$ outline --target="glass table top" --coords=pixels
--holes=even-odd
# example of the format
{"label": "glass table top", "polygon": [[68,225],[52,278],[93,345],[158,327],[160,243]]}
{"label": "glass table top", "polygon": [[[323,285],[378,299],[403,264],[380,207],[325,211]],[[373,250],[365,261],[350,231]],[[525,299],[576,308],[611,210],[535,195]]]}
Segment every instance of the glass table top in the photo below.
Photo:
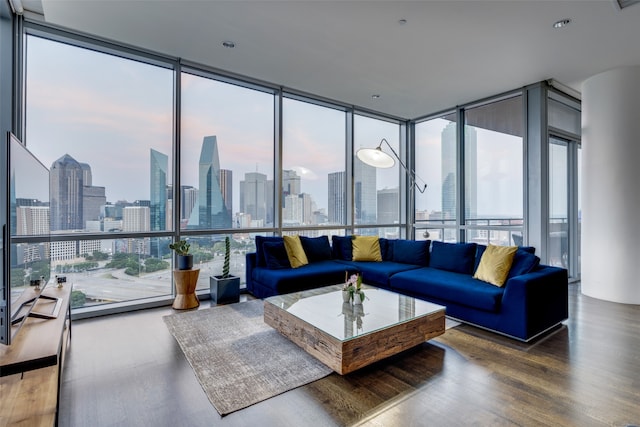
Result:
{"label": "glass table top", "polygon": [[272,304],[340,340],[344,341],[380,330],[443,310],[445,307],[415,298],[371,286],[363,285],[366,298],[362,304],[344,303],[342,295],[342,284],[305,291],[265,298],[265,302]]}

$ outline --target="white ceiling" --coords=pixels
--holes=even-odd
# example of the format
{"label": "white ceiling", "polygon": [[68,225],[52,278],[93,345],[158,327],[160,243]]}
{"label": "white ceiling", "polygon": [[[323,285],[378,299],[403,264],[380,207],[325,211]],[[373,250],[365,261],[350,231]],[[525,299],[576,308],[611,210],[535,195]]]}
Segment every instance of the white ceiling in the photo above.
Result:
{"label": "white ceiling", "polygon": [[[44,19],[51,23],[301,91],[404,118],[415,118],[543,80],[554,79],[578,91],[586,78],[615,67],[640,64],[640,4],[620,11],[612,0],[523,0],[497,1],[475,0],[419,1],[300,1],[114,0],[42,0]],[[562,29],[552,29],[552,23],[563,18],[572,19],[571,24]],[[224,40],[234,41],[237,47],[231,49],[221,46]]]}

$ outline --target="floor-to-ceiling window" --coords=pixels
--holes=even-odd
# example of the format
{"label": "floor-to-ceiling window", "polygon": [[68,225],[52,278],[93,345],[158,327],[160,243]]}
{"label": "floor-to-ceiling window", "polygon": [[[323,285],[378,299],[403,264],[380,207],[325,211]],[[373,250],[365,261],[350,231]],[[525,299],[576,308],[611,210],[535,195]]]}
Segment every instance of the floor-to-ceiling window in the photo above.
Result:
{"label": "floor-to-ceiling window", "polygon": [[[73,283],[75,305],[91,305],[106,302],[120,302],[171,294],[171,260],[167,246],[171,239],[162,235],[172,231],[172,201],[170,195],[173,173],[173,69],[43,38],[29,34],[26,38],[25,102],[26,108],[24,140],[27,146],[50,170],[50,202],[44,208],[49,210],[51,238],[49,250],[52,271],[66,276]],[[37,201],[20,200],[18,209],[35,224],[40,211]],[[30,252],[22,251],[23,256],[14,258],[17,267],[29,268]]]}
{"label": "floor-to-ceiling window", "polygon": [[466,227],[466,241],[487,244],[506,245],[521,244],[524,200],[523,149],[524,114],[522,96],[518,95],[509,98],[465,109],[464,154],[464,220]]}
{"label": "floor-to-ceiling window", "polygon": [[[182,71],[181,80],[180,190],[174,190],[180,201],[177,213],[182,237],[190,242],[195,264],[201,271],[198,282],[198,289],[209,289],[209,276],[222,274],[224,237],[229,236],[231,240],[230,273],[245,279],[245,254],[255,249],[250,233],[230,230],[264,229],[268,230],[274,228],[274,91],[255,89],[230,82],[217,80],[212,76],[194,71]],[[201,231],[211,231],[205,235]]]}
{"label": "floor-to-ceiling window", "polygon": [[[347,115],[343,108],[313,103],[306,100],[286,97],[283,100],[283,119],[281,184],[281,217],[282,227],[290,233],[311,236],[341,234],[346,220],[346,187],[347,183],[345,164]],[[332,226],[343,226],[338,228]]]}
{"label": "floor-to-ceiling window", "polygon": [[581,121],[580,105],[578,101],[563,94],[551,90],[548,95],[548,124],[549,128],[548,149],[548,169],[549,173],[547,257],[546,263],[568,269],[571,279],[580,279],[580,234],[581,230],[580,187],[581,168],[580,149]]}
{"label": "floor-to-ceiling window", "polygon": [[419,122],[415,126],[415,173],[427,182],[427,188],[424,193],[416,192],[415,201],[415,239],[420,240],[428,239],[443,241],[457,241],[457,167],[458,163],[457,148],[457,126],[456,113],[451,113]]}
{"label": "floor-to-ceiling window", "polygon": [[398,224],[406,222],[400,216],[400,205],[402,198],[400,186],[400,168],[399,159],[395,158],[396,154],[406,163],[400,150],[400,127],[398,123],[356,114],[354,118],[354,152],[362,148],[374,148],[378,146],[395,160],[395,164],[389,168],[376,168],[363,162],[354,155],[353,166],[353,178],[354,222],[355,226],[372,225],[387,225],[382,227],[363,227],[356,229],[356,233],[363,235],[377,235],[388,238],[396,238],[401,237],[401,228]]}

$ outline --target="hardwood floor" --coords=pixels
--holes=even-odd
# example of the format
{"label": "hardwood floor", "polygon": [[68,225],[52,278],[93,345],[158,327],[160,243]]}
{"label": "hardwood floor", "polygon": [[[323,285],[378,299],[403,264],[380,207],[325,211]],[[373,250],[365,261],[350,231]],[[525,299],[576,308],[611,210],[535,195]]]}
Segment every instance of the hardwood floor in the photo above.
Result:
{"label": "hardwood floor", "polygon": [[[444,335],[401,354],[345,376],[335,374],[224,417],[219,416],[203,392],[182,352],[162,321],[162,316],[174,312],[168,307],[74,322],[72,339],[63,376],[59,426],[254,426],[448,426],[469,425],[627,426],[640,424],[640,306],[615,304],[580,295],[579,285],[570,285],[570,318],[562,328],[529,346],[467,325],[448,330]],[[209,301],[203,301],[201,308],[209,307]]]}

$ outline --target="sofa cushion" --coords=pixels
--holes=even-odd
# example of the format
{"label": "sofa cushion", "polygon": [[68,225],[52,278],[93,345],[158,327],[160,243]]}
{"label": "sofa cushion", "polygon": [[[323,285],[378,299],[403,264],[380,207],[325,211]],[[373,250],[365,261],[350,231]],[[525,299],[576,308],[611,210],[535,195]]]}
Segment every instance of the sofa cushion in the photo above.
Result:
{"label": "sofa cushion", "polygon": [[382,260],[385,261],[393,261],[393,245],[395,241],[395,240],[388,239],[384,238],[379,238],[379,242],[381,251]]}
{"label": "sofa cushion", "polygon": [[413,269],[420,268],[420,266],[403,263],[398,263],[390,261],[378,262],[337,261],[345,264],[345,265],[356,269],[361,273],[365,284],[387,288],[389,288],[389,280],[392,275],[396,273]]}
{"label": "sofa cushion", "polygon": [[473,277],[497,286],[503,286],[506,281],[513,262],[513,259],[518,248],[515,246],[498,246],[490,244],[483,253],[480,263]]}
{"label": "sofa cushion", "polygon": [[332,238],[332,255],[333,259],[352,261],[352,236],[341,236],[334,235]]}
{"label": "sofa cushion", "polygon": [[284,244],[284,242],[264,242],[262,245],[267,269],[277,269],[292,268],[288,258]]}
{"label": "sofa cushion", "polygon": [[445,301],[450,301],[456,304],[491,312],[499,312],[505,287],[498,287],[473,278],[469,275],[428,267],[420,268],[397,273],[392,276],[390,280],[391,288],[402,293],[424,297],[428,301],[430,297]]}
{"label": "sofa cushion", "polygon": [[257,235],[255,236],[256,256],[256,262],[258,267],[266,267],[266,261],[265,254],[263,248],[263,242],[278,242],[283,243],[283,238],[278,236],[263,236]]}
{"label": "sofa cushion", "polygon": [[302,236],[300,236],[300,240],[303,248],[308,260],[310,263],[325,260],[331,259],[331,247],[327,236],[320,236],[313,238]]}
{"label": "sofa cushion", "polygon": [[345,270],[349,275],[356,271],[354,268],[336,262],[331,260],[312,263],[296,268],[274,270],[265,268],[255,268],[252,272],[252,280],[261,284],[273,290],[270,295],[277,294],[281,294],[333,284],[342,283],[345,277]]}
{"label": "sofa cushion", "polygon": [[429,262],[429,266],[433,268],[470,275],[473,274],[475,264],[476,248],[476,243],[449,243],[437,241],[433,241]]}
{"label": "sofa cushion", "polygon": [[354,236],[352,243],[352,260],[355,261],[381,262],[382,260],[379,238],[376,236]]}
{"label": "sofa cushion", "polygon": [[297,268],[301,266],[306,265],[309,263],[301,243],[300,238],[297,234],[292,236],[283,236],[284,244],[287,254],[290,263],[292,268]]}
{"label": "sofa cushion", "polygon": [[395,262],[424,266],[429,265],[429,250],[430,240],[421,241],[409,240],[395,240],[393,243],[393,256],[392,260]]}
{"label": "sofa cushion", "polygon": [[519,248],[516,252],[513,261],[511,268],[507,277],[507,280],[514,277],[528,273],[535,270],[538,266],[540,262],[540,258],[532,253]]}

